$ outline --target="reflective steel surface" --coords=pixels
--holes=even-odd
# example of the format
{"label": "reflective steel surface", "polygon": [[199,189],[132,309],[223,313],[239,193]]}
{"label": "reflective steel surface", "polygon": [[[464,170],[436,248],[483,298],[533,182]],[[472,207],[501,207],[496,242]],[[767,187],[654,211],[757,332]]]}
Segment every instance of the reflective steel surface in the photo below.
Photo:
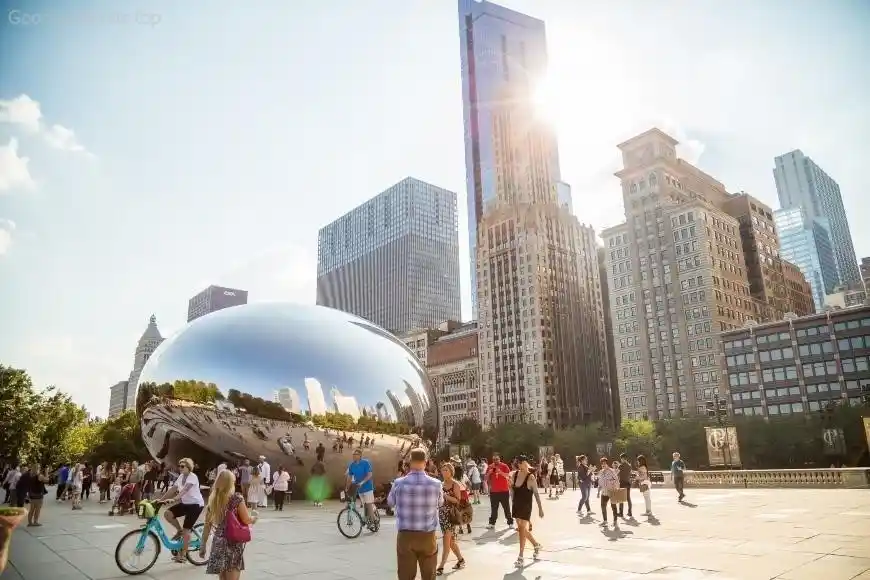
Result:
{"label": "reflective steel surface", "polygon": [[283,303],[257,303],[228,308],[199,318],[162,343],[147,362],[138,382],[137,408],[146,445],[155,458],[170,465],[186,455],[193,458],[205,472],[224,460],[230,465],[245,458],[256,464],[258,456],[265,456],[273,471],[279,464],[295,474],[301,488],[317,460],[319,444],[328,477],[334,487],[343,487],[345,470],[353,448],[359,446],[360,439],[372,441],[363,454],[374,464],[376,484],[389,481],[396,475],[398,463],[425,433],[437,432],[438,418],[432,387],[424,368],[405,344],[380,327],[358,317],[324,307]]}

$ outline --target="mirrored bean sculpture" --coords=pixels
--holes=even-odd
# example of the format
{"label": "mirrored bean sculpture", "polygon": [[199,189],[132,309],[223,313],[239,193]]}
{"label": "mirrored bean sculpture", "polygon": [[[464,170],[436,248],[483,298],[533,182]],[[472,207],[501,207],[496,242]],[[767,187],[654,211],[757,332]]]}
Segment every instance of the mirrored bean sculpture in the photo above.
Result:
{"label": "mirrored bean sculpture", "polygon": [[399,464],[413,447],[425,446],[430,433],[437,433],[439,417],[432,387],[424,368],[405,344],[387,331],[363,319],[326,307],[281,303],[255,303],[221,310],[197,319],[161,344],[144,366],[137,387],[137,410],[145,442],[153,457],[171,467],[182,457],[192,457],[203,475],[223,462],[231,468],[246,461],[255,466],[264,457],[273,473],[279,465],[297,476],[296,492],[304,490],[311,473],[323,472],[333,492],[344,487],[346,469],[354,449],[361,448],[373,466],[376,488],[395,478]]}

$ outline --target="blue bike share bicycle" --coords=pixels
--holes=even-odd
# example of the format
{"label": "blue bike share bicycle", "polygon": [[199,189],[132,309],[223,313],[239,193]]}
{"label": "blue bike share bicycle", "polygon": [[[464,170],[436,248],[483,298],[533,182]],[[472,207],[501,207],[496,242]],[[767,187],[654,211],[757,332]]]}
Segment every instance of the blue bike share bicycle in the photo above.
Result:
{"label": "blue bike share bicycle", "polygon": [[[342,498],[346,503],[346,507],[341,510],[337,517],[337,526],[341,534],[347,538],[352,539],[358,537],[362,532],[363,528],[367,527],[373,533],[378,531],[380,526],[380,515],[376,506],[373,506],[373,516],[370,520],[365,514],[365,506],[360,499],[356,488],[353,485],[349,493],[342,492]],[[360,508],[357,504],[359,499]]]}
{"label": "blue bike share bicycle", "polygon": [[[182,538],[171,538],[166,535],[158,516],[162,503],[144,500],[137,505],[137,515],[146,521],[145,526],[127,533],[120,539],[115,551],[115,561],[120,570],[129,575],[138,575],[147,572],[156,562],[163,546],[175,556],[181,550],[183,543]],[[204,527],[204,523],[198,523],[192,528],[188,551],[186,557],[189,562],[197,567],[207,564],[208,558],[200,559],[199,553]],[[149,547],[153,547],[153,555],[146,556]]]}

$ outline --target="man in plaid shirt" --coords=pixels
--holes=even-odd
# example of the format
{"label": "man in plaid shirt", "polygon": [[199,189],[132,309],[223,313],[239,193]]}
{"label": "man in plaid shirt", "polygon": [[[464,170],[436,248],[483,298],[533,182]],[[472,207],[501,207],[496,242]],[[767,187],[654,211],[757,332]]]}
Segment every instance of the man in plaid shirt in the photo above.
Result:
{"label": "man in plaid shirt", "polygon": [[396,480],[388,496],[388,504],[395,509],[397,526],[397,562],[398,580],[415,580],[418,566],[422,580],[434,580],[436,571],[438,550],[436,531],[439,527],[438,512],[444,501],[441,481],[427,475],[424,470],[428,459],[426,451],[422,449],[415,449],[410,452],[409,463],[410,470],[409,474]]}

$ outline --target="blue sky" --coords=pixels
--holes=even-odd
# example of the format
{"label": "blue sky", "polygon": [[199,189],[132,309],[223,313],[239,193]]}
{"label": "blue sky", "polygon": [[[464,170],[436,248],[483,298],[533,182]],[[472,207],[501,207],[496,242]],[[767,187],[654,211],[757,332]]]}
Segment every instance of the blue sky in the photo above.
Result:
{"label": "blue sky", "polygon": [[[222,0],[175,2],[51,2],[0,0],[0,294],[0,361],[29,369],[38,385],[56,384],[99,415],[107,411],[109,386],[129,375],[135,344],[153,311],[165,336],[184,324],[187,298],[212,282],[249,289],[251,300],[281,299],[313,303],[317,228],[409,174],[459,193],[460,229],[465,232],[465,183],[457,17],[455,1],[396,0],[232,3]],[[504,5],[547,20],[550,57],[547,116],[558,126],[563,179],[572,184],[577,217],[599,229],[622,221],[616,143],[656,124],[684,142],[682,153],[733,191],[746,190],[777,207],[772,171],[773,156],[800,147],[841,184],[858,256],[870,255],[870,210],[866,136],[870,133],[870,77],[866,74],[870,40],[862,31],[870,21],[870,5],[861,0],[679,1],[568,2],[564,0],[504,0]],[[465,315],[469,315],[466,235],[460,233]]]}

